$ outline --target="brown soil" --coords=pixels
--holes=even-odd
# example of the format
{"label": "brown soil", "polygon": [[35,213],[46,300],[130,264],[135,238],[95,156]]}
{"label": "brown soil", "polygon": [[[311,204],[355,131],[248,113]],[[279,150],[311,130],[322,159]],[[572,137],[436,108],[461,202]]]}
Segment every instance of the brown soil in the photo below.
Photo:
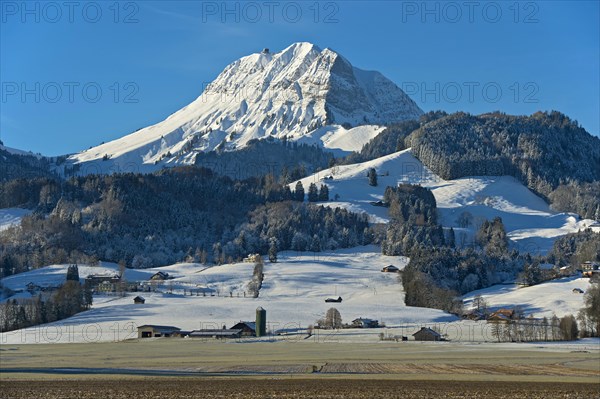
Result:
{"label": "brown soil", "polygon": [[144,379],[120,380],[23,381],[0,380],[0,397],[8,399],[34,398],[45,399],[81,399],[94,398],[111,399],[162,398],[166,399],[203,398],[211,399],[220,398],[241,398],[245,399],[262,398],[327,398],[337,399],[372,398],[417,398],[421,399],[468,398],[504,398],[509,399],[532,398],[600,398],[600,384],[565,383],[495,382],[419,381],[339,379],[216,379],[194,378],[148,378]]}

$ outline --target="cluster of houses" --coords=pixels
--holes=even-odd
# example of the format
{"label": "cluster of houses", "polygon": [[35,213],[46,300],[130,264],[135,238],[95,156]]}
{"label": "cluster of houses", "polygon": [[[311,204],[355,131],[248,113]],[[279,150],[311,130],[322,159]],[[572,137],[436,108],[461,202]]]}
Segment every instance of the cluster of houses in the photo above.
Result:
{"label": "cluster of houses", "polygon": [[488,314],[483,310],[476,309],[464,314],[462,319],[466,319],[476,321],[481,320],[485,320],[489,322],[508,322],[516,318],[516,313],[514,309],[499,309],[495,311]]}
{"label": "cluster of houses", "polygon": [[90,275],[85,278],[84,283],[88,287],[95,293],[135,292],[150,292],[154,290],[153,284],[174,278],[167,273],[162,271],[159,271],[151,276],[148,281],[138,282],[127,282],[122,280],[121,276],[117,274],[113,275]]}

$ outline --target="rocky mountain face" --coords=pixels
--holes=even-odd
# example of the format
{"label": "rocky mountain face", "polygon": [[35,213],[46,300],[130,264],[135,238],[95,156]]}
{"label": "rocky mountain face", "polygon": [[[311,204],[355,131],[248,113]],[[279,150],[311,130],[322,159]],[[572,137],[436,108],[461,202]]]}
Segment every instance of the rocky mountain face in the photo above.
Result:
{"label": "rocky mountain face", "polygon": [[[251,140],[271,137],[280,139],[316,141],[326,148],[328,143],[319,141],[324,135],[331,139],[330,127],[335,132],[337,144],[343,140],[345,132],[359,125],[380,125],[418,118],[424,112],[397,86],[378,72],[362,70],[352,66],[343,56],[330,49],[321,49],[311,43],[296,43],[276,54],[265,50],[239,59],[228,65],[216,79],[206,86],[199,98],[158,124],[144,128],[124,137],[73,155],[69,160],[74,164],[82,164],[81,172],[89,173],[123,171],[149,171],[166,166],[194,163],[196,153],[216,150],[235,150],[243,147]],[[373,137],[371,133],[364,136],[365,142]],[[355,133],[352,141],[358,140]]]}

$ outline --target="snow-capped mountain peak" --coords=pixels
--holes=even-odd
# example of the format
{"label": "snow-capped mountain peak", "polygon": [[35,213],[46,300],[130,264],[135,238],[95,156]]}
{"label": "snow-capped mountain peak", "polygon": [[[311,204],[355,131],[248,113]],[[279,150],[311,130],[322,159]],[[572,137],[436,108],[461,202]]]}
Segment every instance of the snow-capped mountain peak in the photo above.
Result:
{"label": "snow-capped mountain peak", "polygon": [[[269,137],[312,140],[315,134],[326,135],[330,142],[344,142],[338,138],[331,140],[332,132],[341,137],[346,130],[339,126],[378,125],[417,118],[423,113],[418,106],[397,86],[378,72],[366,71],[353,67],[349,61],[329,48],[322,50],[312,43],[300,42],[291,45],[278,53],[271,53],[268,49],[240,58],[229,65],[208,85],[197,99],[161,122],[116,140],[73,155],[70,160],[76,163],[94,163],[98,165],[90,171],[104,171],[109,163],[112,171],[126,170],[133,165],[188,164],[194,162],[195,153],[217,149],[233,150],[242,147],[251,140]],[[374,126],[371,130],[360,128],[366,143],[379,129]],[[354,133],[352,143],[360,142]],[[346,150],[355,148],[340,148]]]}

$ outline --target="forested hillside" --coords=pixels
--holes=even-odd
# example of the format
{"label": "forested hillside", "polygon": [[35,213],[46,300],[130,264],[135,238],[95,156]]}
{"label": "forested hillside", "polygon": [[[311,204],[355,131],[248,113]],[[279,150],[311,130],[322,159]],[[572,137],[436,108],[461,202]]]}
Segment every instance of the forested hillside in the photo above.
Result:
{"label": "forested hillside", "polygon": [[276,181],[272,175],[240,181],[216,175],[211,170],[184,166],[146,175],[130,174],[103,176],[94,175],[66,180],[46,179],[13,180],[0,185],[2,207],[26,206],[36,210],[33,214],[24,218],[20,227],[10,228],[0,233],[0,269],[5,276],[52,263],[107,261],[122,262],[131,267],[150,267],[186,260],[221,263],[238,260],[252,252],[266,253],[271,242],[278,250],[346,247],[370,242],[366,218],[338,209],[322,208],[312,204],[290,201],[304,199],[303,189],[299,199],[287,186]]}
{"label": "forested hillside", "polygon": [[475,116],[460,112],[437,119],[423,125],[407,137],[405,144],[413,148],[413,153],[436,174],[445,179],[454,179],[467,176],[513,175],[534,191],[550,201],[556,210],[576,212],[584,217],[600,219],[600,139],[591,135],[566,116],[554,111],[549,113],[539,112],[529,116],[513,116],[500,113],[492,113]]}
{"label": "forested hillside", "polygon": [[[389,207],[390,222],[387,227],[386,237],[382,244],[382,253],[389,255],[397,255],[412,256],[414,252],[420,248],[431,248],[443,246],[445,242],[444,234],[442,228],[437,221],[437,211],[435,198],[430,190],[419,186],[407,184],[402,184],[396,187],[387,187],[384,196],[384,204]],[[454,238],[448,240],[454,247]]]}
{"label": "forested hillside", "polygon": [[240,179],[263,176],[271,173],[277,177],[282,176],[285,181],[291,182],[304,177],[309,173],[328,167],[333,161],[333,155],[319,147],[285,140],[280,141],[270,138],[263,140],[250,140],[245,147],[236,151],[213,151],[196,154],[195,165],[213,170],[217,173],[233,178]]}
{"label": "forested hillside", "polygon": [[7,181],[12,179],[23,178],[48,177],[52,176],[50,169],[50,163],[48,159],[44,157],[26,154],[19,155],[14,154],[3,148],[0,141],[0,182]]}

